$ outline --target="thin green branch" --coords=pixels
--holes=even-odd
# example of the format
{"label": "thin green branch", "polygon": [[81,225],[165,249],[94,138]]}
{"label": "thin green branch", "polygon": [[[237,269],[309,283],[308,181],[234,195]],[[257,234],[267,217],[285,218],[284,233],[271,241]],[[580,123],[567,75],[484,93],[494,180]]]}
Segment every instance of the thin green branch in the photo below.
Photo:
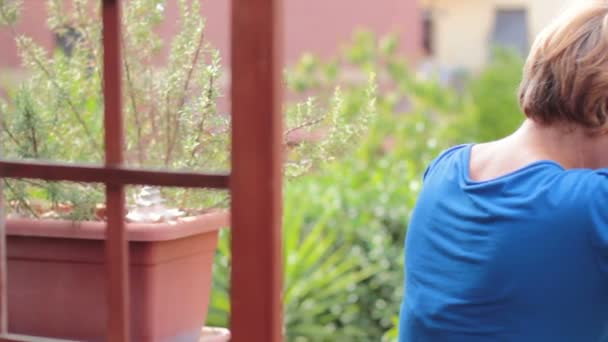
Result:
{"label": "thin green branch", "polygon": [[9,139],[15,143],[17,147],[22,148],[21,144],[19,141],[8,128],[3,120],[0,119],[0,126],[4,132],[8,135]]}
{"label": "thin green branch", "polygon": [[[130,101],[131,110],[133,113],[134,120],[136,128],[138,154],[137,158],[140,165],[144,165],[145,158],[145,154],[143,145],[142,134],[142,130],[143,130],[140,116],[138,112],[135,93],[135,89],[133,85],[133,82],[131,77],[130,66],[128,62],[128,58],[125,56],[123,59],[123,64],[125,69],[125,73],[127,86],[127,91]],[[123,47],[126,47],[124,40],[125,39],[121,39]]]}
{"label": "thin green branch", "polygon": [[37,212],[32,208],[24,197],[13,188],[10,181],[6,179],[3,179],[3,182],[7,188],[13,195],[13,196],[19,204],[19,205],[23,207],[32,215],[36,218],[40,218]]}
{"label": "thin green branch", "polygon": [[305,128],[312,127],[324,121],[327,117],[327,115],[323,115],[319,117],[312,120],[307,121],[297,126],[291,128],[284,132],[284,137],[288,139],[289,135],[297,131]]}
{"label": "thin green branch", "polygon": [[179,121],[179,114],[185,105],[192,76],[200,59],[200,55],[204,45],[205,37],[204,31],[201,27],[201,32],[199,37],[198,44],[186,77],[181,96],[179,100],[177,108],[174,114],[174,131],[172,135],[171,134],[168,143],[167,150],[165,158],[165,164],[167,167],[171,160],[172,155],[179,133],[180,126]]}
{"label": "thin green branch", "polygon": [[202,145],[201,139],[204,131],[206,120],[209,111],[213,105],[212,103],[213,99],[213,91],[215,79],[214,80],[213,74],[209,76],[208,86],[206,94],[207,98],[203,112],[201,113],[201,117],[198,125],[197,126],[197,133],[195,140],[198,145],[195,145],[191,152],[191,159],[189,163],[196,158],[196,154],[199,150],[198,146]]}

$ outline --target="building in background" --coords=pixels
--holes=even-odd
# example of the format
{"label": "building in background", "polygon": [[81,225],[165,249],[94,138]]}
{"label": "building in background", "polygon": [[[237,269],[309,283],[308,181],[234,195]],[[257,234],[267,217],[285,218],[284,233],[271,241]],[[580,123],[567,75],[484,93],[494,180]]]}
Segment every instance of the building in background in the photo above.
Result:
{"label": "building in background", "polygon": [[[380,35],[394,32],[399,33],[402,41],[402,52],[414,60],[421,55],[421,14],[416,0],[284,0],[285,50],[286,63],[292,63],[305,52],[312,52],[326,57],[335,54],[343,41],[348,40],[356,28],[366,28]],[[22,18],[17,27],[17,31],[32,37],[37,42],[49,50],[62,45],[65,41],[56,37],[46,28],[46,0],[24,0]],[[225,61],[229,60],[229,8],[230,0],[201,0],[203,14],[207,21],[207,36],[209,41],[220,50],[222,57]],[[20,63],[13,38],[8,29],[0,30],[0,69],[16,69]],[[166,20],[158,30],[162,37],[169,38],[178,30],[178,0],[166,0]]]}
{"label": "building in background", "polygon": [[522,54],[526,55],[537,34],[568,6],[588,0],[422,0],[421,5],[423,9],[423,38],[425,49],[430,60],[439,67],[443,74],[448,73],[457,73],[461,71],[473,71],[482,67],[490,59],[494,46],[500,46],[510,48]]}

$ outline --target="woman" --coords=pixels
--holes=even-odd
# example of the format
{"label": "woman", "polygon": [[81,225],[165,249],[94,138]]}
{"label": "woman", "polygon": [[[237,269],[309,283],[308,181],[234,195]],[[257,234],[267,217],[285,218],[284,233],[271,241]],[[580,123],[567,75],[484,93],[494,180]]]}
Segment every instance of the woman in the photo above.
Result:
{"label": "woman", "polygon": [[533,45],[524,70],[519,96],[521,107],[527,118],[521,128],[506,138],[485,144],[456,146],[442,153],[426,170],[423,185],[409,228],[406,245],[406,287],[400,320],[400,341],[465,341],[608,341],[608,1],[595,1],[582,7],[571,10],[542,32]]}

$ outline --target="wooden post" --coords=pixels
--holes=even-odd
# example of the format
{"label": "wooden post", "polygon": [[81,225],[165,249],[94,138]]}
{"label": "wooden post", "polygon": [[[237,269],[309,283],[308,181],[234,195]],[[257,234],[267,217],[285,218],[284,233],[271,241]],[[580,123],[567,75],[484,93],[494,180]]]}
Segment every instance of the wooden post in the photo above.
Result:
{"label": "wooden post", "polygon": [[232,0],[232,30],[231,91],[232,101],[232,173],[230,181],[232,200],[232,245],[231,322],[232,342],[282,342],[282,253],[281,249],[282,157],[283,138],[282,133],[282,35],[282,0]]}
{"label": "wooden post", "polygon": [[[124,223],[125,211],[124,184],[119,183],[106,183],[106,192],[107,221],[106,236],[106,257],[108,314],[107,341],[126,342],[130,340],[130,331],[128,261],[128,245]],[[122,113],[121,70],[121,27],[120,4],[118,0],[103,0],[103,43],[104,51],[103,90],[104,94],[105,160],[106,167],[112,168],[121,166],[123,162],[123,148],[124,134]]]}

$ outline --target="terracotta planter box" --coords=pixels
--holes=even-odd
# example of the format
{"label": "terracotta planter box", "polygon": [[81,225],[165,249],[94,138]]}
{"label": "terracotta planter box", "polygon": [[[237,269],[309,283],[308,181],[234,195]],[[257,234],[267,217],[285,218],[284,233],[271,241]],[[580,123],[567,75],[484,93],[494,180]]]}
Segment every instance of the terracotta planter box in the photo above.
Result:
{"label": "terracotta planter box", "polygon": [[[79,222],[44,220],[8,219],[7,223],[8,321],[10,333],[88,341],[105,341],[107,309],[104,255],[104,222]],[[143,224],[127,224],[130,258],[131,317],[132,341],[143,342],[198,342],[207,314],[212,276],[212,269],[219,229],[228,225],[228,214],[223,211],[181,220],[177,223]]]}

